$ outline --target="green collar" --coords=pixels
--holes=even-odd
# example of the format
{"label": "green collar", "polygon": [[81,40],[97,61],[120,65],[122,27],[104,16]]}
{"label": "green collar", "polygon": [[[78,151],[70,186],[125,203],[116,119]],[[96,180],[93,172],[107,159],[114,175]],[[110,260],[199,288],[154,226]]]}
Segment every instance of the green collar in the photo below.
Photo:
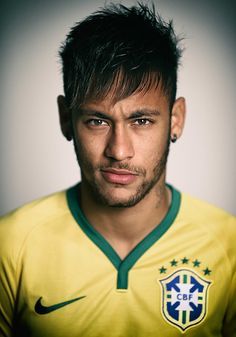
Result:
{"label": "green collar", "polygon": [[128,275],[129,271],[137,261],[154,243],[160,239],[173,223],[178,213],[180,207],[181,193],[175,189],[170,185],[167,186],[171,189],[172,197],[172,201],[168,211],[164,219],[156,227],[156,228],[149,233],[127,256],[123,261],[116,252],[103,236],[97,231],[93,228],[84,215],[79,205],[79,195],[78,191],[79,185],[79,184],[67,190],[67,199],[70,210],[74,218],[80,227],[83,231],[101,250],[107,257],[115,267],[118,271],[117,284],[117,289],[128,289]]}

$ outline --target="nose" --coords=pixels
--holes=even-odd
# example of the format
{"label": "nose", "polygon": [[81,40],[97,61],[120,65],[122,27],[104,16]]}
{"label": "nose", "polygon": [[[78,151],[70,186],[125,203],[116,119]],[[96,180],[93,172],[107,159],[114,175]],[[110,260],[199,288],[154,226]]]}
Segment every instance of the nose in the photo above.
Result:
{"label": "nose", "polygon": [[108,137],[107,144],[105,151],[105,156],[112,159],[117,161],[121,161],[129,159],[133,157],[134,155],[134,150],[132,141],[131,136],[129,133],[129,131],[126,126],[125,126],[120,125],[115,127],[110,130],[110,137]]}

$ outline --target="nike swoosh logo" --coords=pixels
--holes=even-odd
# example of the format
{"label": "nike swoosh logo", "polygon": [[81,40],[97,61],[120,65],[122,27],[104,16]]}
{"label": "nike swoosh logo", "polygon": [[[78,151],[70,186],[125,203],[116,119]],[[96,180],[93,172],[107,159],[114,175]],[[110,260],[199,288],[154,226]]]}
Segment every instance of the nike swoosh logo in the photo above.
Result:
{"label": "nike swoosh logo", "polygon": [[42,299],[42,297],[40,297],[37,301],[35,305],[35,312],[41,315],[46,314],[47,314],[54,311],[59,309],[70,304],[74,302],[82,299],[86,297],[87,296],[82,296],[71,300],[59,303],[49,306],[45,306],[41,303]]}

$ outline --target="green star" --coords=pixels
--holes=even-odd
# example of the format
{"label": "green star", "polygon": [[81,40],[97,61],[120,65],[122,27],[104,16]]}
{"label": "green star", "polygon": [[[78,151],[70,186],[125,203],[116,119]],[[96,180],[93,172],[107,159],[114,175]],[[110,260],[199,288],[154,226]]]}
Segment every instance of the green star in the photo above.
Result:
{"label": "green star", "polygon": [[166,273],[166,269],[167,270],[163,265],[159,270],[161,274]]}
{"label": "green star", "polygon": [[192,262],[194,267],[199,267],[201,262],[196,259],[196,260]]}
{"label": "green star", "polygon": [[208,266],[207,268],[203,270],[205,276],[206,275],[210,275],[211,274],[211,270],[208,269]]}
{"label": "green star", "polygon": [[182,260],[181,258],[182,264],[188,264],[189,260],[189,258],[188,260],[185,256]]}
{"label": "green star", "polygon": [[178,262],[178,260],[177,262],[174,258],[172,261],[170,261],[171,266],[177,266]]}

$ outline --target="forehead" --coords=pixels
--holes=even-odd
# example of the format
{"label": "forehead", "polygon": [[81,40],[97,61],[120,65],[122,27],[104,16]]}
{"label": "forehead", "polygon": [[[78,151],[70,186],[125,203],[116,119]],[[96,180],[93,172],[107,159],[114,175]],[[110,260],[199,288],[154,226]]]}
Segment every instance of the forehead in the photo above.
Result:
{"label": "forehead", "polygon": [[169,111],[169,103],[168,96],[164,92],[160,86],[156,87],[152,87],[147,90],[142,90],[135,92],[129,96],[118,100],[114,99],[114,92],[110,91],[105,97],[99,100],[88,100],[81,105],[81,109],[88,109],[97,110],[102,112],[111,113],[117,111],[122,111],[126,113],[133,112],[139,110],[143,110],[148,109],[161,111],[159,112]]}

